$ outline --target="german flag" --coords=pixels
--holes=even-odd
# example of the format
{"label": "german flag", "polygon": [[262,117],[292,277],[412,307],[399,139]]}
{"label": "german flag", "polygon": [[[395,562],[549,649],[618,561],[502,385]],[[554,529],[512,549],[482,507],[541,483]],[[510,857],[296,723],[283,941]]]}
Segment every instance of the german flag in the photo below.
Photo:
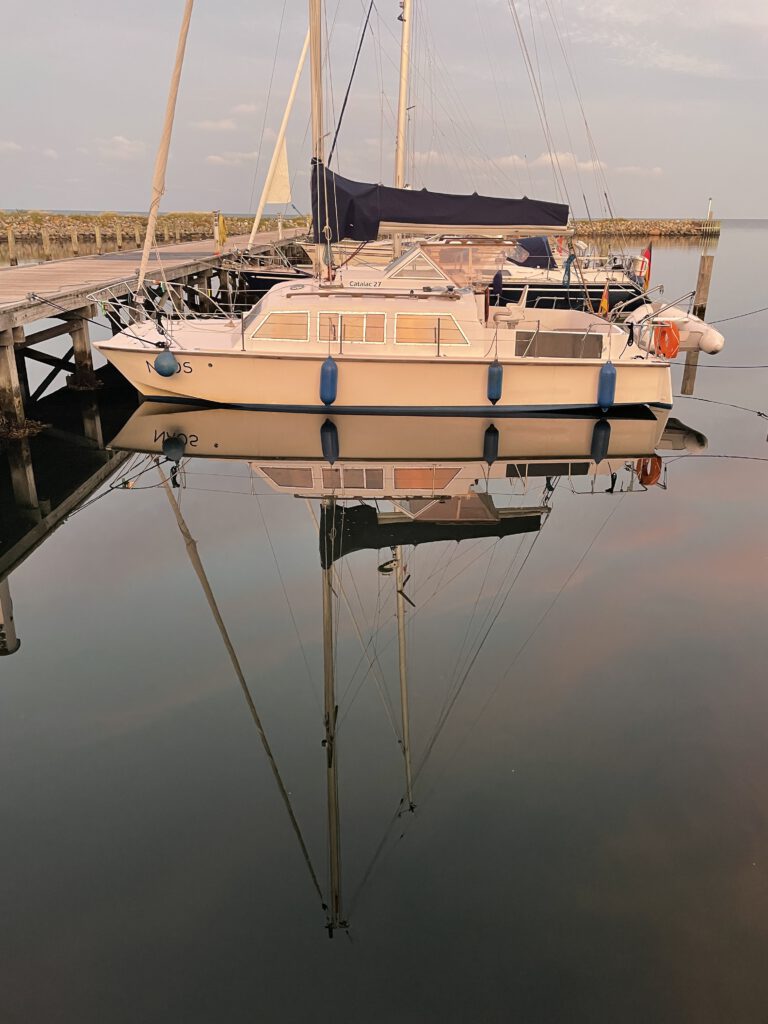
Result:
{"label": "german flag", "polygon": [[644,262],[644,288],[647,292],[650,284],[652,256],[652,242],[649,242],[646,248],[641,255]]}

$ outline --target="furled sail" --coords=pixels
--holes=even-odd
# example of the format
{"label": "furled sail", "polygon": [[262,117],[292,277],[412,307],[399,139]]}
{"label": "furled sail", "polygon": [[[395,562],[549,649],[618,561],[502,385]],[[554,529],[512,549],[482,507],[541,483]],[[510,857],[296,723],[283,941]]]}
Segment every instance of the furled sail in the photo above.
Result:
{"label": "furled sail", "polygon": [[344,238],[360,242],[376,240],[380,231],[407,229],[419,233],[451,232],[456,234],[525,233],[535,234],[538,227],[543,232],[567,228],[569,205],[536,200],[487,197],[476,194],[459,195],[419,190],[399,189],[378,184],[356,182],[342,177],[317,162],[313,162],[311,186],[314,240],[336,242]]}

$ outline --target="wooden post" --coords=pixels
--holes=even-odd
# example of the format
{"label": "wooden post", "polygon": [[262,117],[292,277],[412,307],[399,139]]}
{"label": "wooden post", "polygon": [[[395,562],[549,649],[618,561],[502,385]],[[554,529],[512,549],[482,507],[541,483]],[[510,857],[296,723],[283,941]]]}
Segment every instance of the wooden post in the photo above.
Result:
{"label": "wooden post", "polygon": [[698,275],[693,305],[693,315],[703,318],[705,316],[711,279],[712,275],[714,259],[714,254],[710,254],[703,252],[700,259]]}
{"label": "wooden post", "polygon": [[9,264],[12,268],[18,265],[16,246],[15,232],[13,227],[9,225],[7,229],[7,235],[9,255]]}
{"label": "wooden post", "polygon": [[213,229],[214,249],[216,254],[219,255],[221,249],[219,227],[219,211],[213,211]]}
{"label": "wooden post", "polygon": [[687,351],[685,361],[681,386],[681,394],[688,396],[693,395],[695,386],[696,374],[699,358],[699,351]]}
{"label": "wooden post", "polygon": [[[697,281],[692,310],[693,314],[703,319],[705,315],[714,262],[714,254],[710,254],[705,251],[701,254]],[[684,369],[681,387],[681,393],[688,396],[693,395],[699,358],[699,351],[695,351],[686,353]],[[707,219],[711,214],[711,207]]]}
{"label": "wooden post", "polygon": [[0,654],[5,656],[13,654],[19,649],[21,642],[17,635],[14,621],[13,604],[11,598],[8,578],[7,577],[0,582]]}
{"label": "wooden post", "polygon": [[46,262],[52,260],[52,251],[51,246],[50,233],[47,227],[41,227],[41,233],[43,254],[43,258]]}
{"label": "wooden post", "polygon": [[178,244],[181,240],[180,232],[180,228],[178,220],[174,224],[174,228],[175,242]]}
{"label": "wooden post", "polygon": [[166,219],[162,224],[163,239],[165,244],[169,244],[169,234],[168,223]]}
{"label": "wooden post", "polygon": [[85,389],[97,386],[94,376],[90,339],[88,317],[92,318],[94,314],[94,308],[90,305],[74,311],[72,325],[69,331],[74,352],[75,373],[69,382],[79,389]]}
{"label": "wooden post", "polygon": [[96,224],[95,227],[95,238],[97,253],[100,254],[102,253],[102,238],[100,225]]}
{"label": "wooden post", "polygon": [[17,326],[12,329],[12,336],[14,341],[16,368],[19,381],[22,398],[22,402],[25,407],[29,399],[29,385],[26,362],[23,344],[25,335],[23,326]]}
{"label": "wooden post", "polygon": [[116,222],[115,228],[116,244],[116,250],[121,251],[123,246],[122,227],[120,223]]}
{"label": "wooden post", "polygon": [[137,249],[141,248],[142,243],[141,230],[140,226],[136,224],[134,231],[134,236],[136,247]]}
{"label": "wooden post", "polygon": [[79,244],[78,233],[76,228],[72,228],[70,233],[71,239],[72,248],[73,256],[79,256]]}
{"label": "wooden post", "polygon": [[23,428],[25,424],[25,413],[21,388],[17,369],[13,330],[7,329],[0,332],[0,424],[5,430]]}
{"label": "wooden post", "polygon": [[16,506],[31,514],[33,520],[38,521],[41,517],[30,445],[27,438],[8,441],[6,448],[6,454],[8,462],[14,499]]}
{"label": "wooden post", "polygon": [[95,443],[97,447],[104,448],[104,442],[99,408],[97,402],[91,397],[82,396],[81,411],[84,433],[87,438]]}

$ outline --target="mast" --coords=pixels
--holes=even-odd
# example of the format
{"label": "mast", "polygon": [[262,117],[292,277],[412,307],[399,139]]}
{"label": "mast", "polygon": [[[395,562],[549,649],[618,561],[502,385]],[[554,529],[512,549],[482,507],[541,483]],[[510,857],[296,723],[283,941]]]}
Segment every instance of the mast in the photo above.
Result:
{"label": "mast", "polygon": [[[405,175],[408,96],[409,86],[412,0],[400,0],[401,12],[399,19],[402,23],[399,91],[395,155],[395,188],[404,188],[406,184]],[[393,238],[395,258],[401,254],[401,236],[398,232]]]}
{"label": "mast", "polygon": [[398,545],[395,550],[396,570],[396,598],[399,653],[399,668],[402,730],[402,746],[405,765],[406,787],[406,794],[410,811],[414,808],[410,753],[409,712],[407,680],[406,646],[404,613],[405,609],[404,586],[404,571],[402,546]]}
{"label": "mast", "polygon": [[155,231],[161,198],[165,191],[165,178],[172,131],[181,73],[194,0],[185,0],[185,5],[166,107],[163,129],[155,163],[152,186],[152,194],[146,234],[137,284],[137,291],[141,290],[146,275],[150,253],[155,237]]}
{"label": "mast", "polygon": [[283,117],[275,144],[272,157],[256,211],[248,243],[249,248],[254,244],[259,225],[285,140],[286,131],[309,46],[310,35],[308,31],[306,36],[287,101]]}
{"label": "mast", "polygon": [[[341,848],[338,791],[338,770],[336,754],[335,735],[337,712],[335,696],[335,673],[333,639],[333,561],[323,571],[323,642],[324,664],[324,712],[327,784],[328,844],[329,857],[330,889],[327,923],[328,934],[331,938],[335,929],[347,925],[342,917],[341,900]],[[333,506],[333,501],[323,503],[327,505]]]}
{"label": "mast", "polygon": [[322,75],[322,0],[309,0],[309,26],[311,81],[311,108],[312,152],[313,158],[323,164],[324,160],[323,110]]}
{"label": "mast", "polygon": [[406,130],[409,82],[412,0],[401,0],[402,13],[399,18],[402,23],[400,73],[395,160],[395,188],[404,188],[406,184],[405,175],[406,151]]}

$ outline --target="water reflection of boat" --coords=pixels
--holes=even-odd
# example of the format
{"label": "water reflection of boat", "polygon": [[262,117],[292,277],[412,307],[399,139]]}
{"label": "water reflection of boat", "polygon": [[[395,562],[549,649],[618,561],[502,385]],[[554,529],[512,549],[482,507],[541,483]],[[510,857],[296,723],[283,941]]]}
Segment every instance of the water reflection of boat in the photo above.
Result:
{"label": "water reflection of boat", "polygon": [[[495,461],[549,460],[555,452],[558,459],[624,459],[649,455],[656,449],[699,448],[707,444],[703,437],[663,411],[630,417],[559,416],[502,418],[484,417],[393,417],[363,416],[330,418],[324,414],[265,412],[204,406],[179,408],[176,404],[143,403],[112,441],[110,448],[186,457],[223,459],[328,461],[329,445],[335,432],[323,428],[328,422],[334,426],[338,449],[332,461],[352,469],[351,462],[376,460],[449,462],[487,462],[489,427],[499,432]],[[274,487],[295,491],[315,487],[316,481],[299,472],[293,484],[287,475],[283,485],[274,476],[270,478]],[[357,487],[361,486],[359,478],[347,477]],[[329,477],[343,487],[343,477]]]}
{"label": "water reflection of boat", "polygon": [[[205,593],[245,697],[324,911],[329,934],[349,926],[342,898],[342,856],[336,675],[339,612],[342,600],[348,607],[370,673],[384,684],[380,656],[360,632],[338,563],[364,550],[382,552],[377,571],[393,577],[400,698],[400,729],[395,731],[403,760],[405,787],[395,818],[415,808],[414,787],[463,687],[547,521],[559,480],[585,478],[592,491],[616,493],[619,474],[625,474],[624,493],[653,483],[647,476],[659,450],[704,447],[707,439],[666,415],[608,419],[550,417],[503,421],[497,426],[488,420],[340,417],[338,426],[323,416],[250,412],[207,408],[184,410],[152,404],[139,409],[111,445],[152,453],[159,468],[170,463],[173,472],[164,486],[190,558]],[[318,539],[322,583],[324,700],[323,723],[329,883],[324,893],[262,723],[191,534],[170,485],[185,486],[177,468],[189,456],[247,461],[253,473],[277,493],[319,500]],[[489,608],[467,632],[457,663],[457,672],[418,765],[411,769],[406,613],[418,614],[409,568],[408,548],[472,539],[513,537],[521,538]],[[365,884],[383,846],[379,846],[360,886]],[[608,487],[594,485],[603,476],[611,479]],[[530,495],[535,484],[541,495]]]}

